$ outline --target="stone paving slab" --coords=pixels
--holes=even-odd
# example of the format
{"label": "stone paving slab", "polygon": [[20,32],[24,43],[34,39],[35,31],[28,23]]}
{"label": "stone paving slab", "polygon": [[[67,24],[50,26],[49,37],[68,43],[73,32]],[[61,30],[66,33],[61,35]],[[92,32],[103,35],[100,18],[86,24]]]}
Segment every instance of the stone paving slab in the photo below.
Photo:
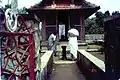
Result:
{"label": "stone paving slab", "polygon": [[82,73],[83,72],[80,72],[76,64],[76,61],[68,61],[58,60],[54,62],[54,67],[55,65],[54,69],[56,70],[53,70],[53,73],[50,80],[86,80]]}

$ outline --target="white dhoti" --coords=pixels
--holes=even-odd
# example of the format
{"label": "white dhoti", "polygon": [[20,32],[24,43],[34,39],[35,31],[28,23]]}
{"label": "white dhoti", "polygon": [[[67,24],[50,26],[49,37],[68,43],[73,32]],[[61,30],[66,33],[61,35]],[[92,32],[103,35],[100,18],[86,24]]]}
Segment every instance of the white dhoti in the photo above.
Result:
{"label": "white dhoti", "polygon": [[63,24],[61,25],[59,25],[59,39],[61,39],[61,36],[64,35],[65,37],[65,25]]}
{"label": "white dhoti", "polygon": [[69,41],[70,53],[73,54],[74,57],[77,58],[77,54],[78,46],[77,37],[69,37]]}

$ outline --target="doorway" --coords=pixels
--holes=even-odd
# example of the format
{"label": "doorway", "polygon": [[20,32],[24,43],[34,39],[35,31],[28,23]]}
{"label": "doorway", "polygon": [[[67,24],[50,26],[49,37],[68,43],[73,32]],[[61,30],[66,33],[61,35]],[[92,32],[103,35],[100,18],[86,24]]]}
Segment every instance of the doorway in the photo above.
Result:
{"label": "doorway", "polygon": [[[59,25],[63,24],[62,25],[65,25],[63,27],[66,27],[64,28],[65,30],[63,30],[63,33],[65,33],[64,38],[65,41],[68,40],[67,33],[69,28],[69,22],[68,22],[68,11],[65,11],[65,10],[60,10],[60,11],[58,11],[58,29],[59,29]],[[62,35],[59,35],[59,37],[62,36],[61,40],[63,37]],[[58,32],[60,33],[61,31],[59,30]],[[65,31],[65,32],[64,31]]]}

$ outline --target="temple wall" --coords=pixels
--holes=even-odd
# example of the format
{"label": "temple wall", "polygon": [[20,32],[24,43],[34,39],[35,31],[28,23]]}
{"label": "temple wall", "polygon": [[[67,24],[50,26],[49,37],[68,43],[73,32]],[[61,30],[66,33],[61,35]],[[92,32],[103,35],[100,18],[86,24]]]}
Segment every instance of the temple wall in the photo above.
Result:
{"label": "temple wall", "polygon": [[[53,33],[55,30],[58,34],[59,33],[59,29],[60,19],[63,18],[62,20],[64,21],[62,22],[65,26],[65,35],[67,40],[67,33],[69,29],[70,29],[73,24],[77,30],[78,30],[80,35],[79,35],[78,39],[80,40],[84,40],[85,38],[85,33],[84,29],[85,31],[84,27],[85,23],[84,25],[84,17],[80,11],[76,11],[74,10],[72,11],[63,11],[64,12],[61,11],[47,11],[44,13],[42,18],[41,19],[43,24],[42,35],[43,40],[47,40],[51,33]],[[62,14],[60,13],[62,12]],[[65,12],[65,14],[63,13]]]}

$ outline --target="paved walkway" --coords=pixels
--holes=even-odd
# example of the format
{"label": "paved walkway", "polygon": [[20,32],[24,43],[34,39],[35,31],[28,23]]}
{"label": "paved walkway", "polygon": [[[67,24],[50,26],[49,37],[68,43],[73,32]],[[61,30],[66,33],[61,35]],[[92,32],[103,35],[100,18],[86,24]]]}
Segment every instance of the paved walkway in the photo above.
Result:
{"label": "paved walkway", "polygon": [[67,61],[67,60],[65,61],[61,60],[56,60],[55,58],[54,63],[54,69],[56,70],[53,70],[53,75],[51,76],[51,80],[86,80],[82,74],[79,70],[77,66],[75,61]]}

